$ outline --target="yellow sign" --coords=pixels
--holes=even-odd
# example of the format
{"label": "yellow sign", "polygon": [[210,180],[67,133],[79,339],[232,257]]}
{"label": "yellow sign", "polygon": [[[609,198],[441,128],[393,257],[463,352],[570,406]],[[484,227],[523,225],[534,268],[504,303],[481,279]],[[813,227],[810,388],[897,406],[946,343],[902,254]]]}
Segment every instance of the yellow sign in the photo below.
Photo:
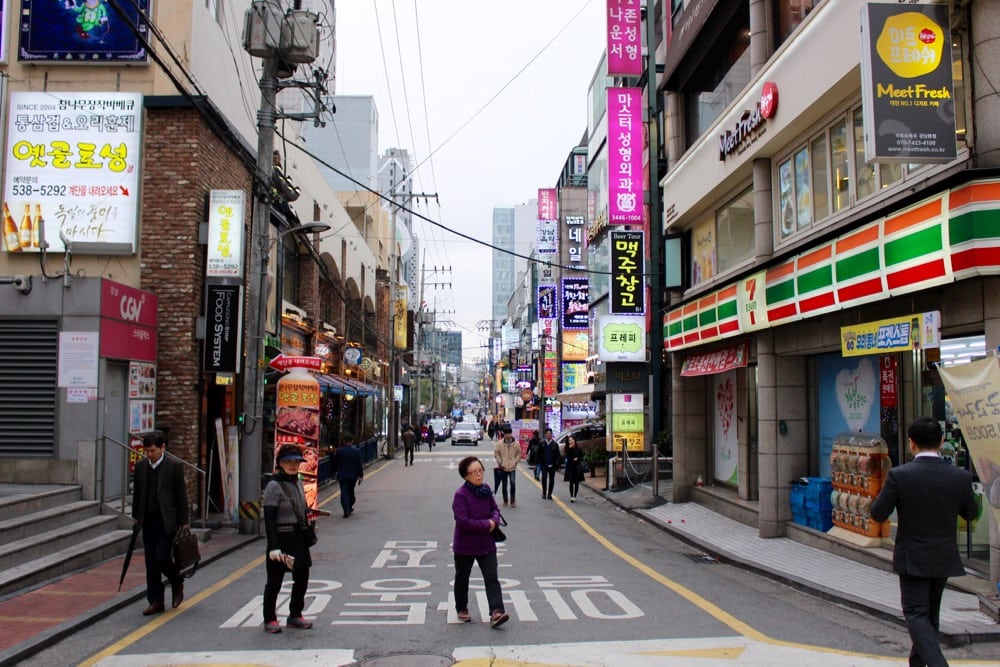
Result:
{"label": "yellow sign", "polygon": [[614,413],[612,416],[612,430],[615,434],[622,433],[644,433],[644,414],[640,413]]}
{"label": "yellow sign", "polygon": [[842,355],[847,357],[908,351],[917,348],[934,348],[940,346],[940,311],[929,312],[853,325],[841,328]]}
{"label": "yellow sign", "polygon": [[[943,28],[927,16],[918,12],[907,12],[888,17],[876,42],[876,50],[880,58],[893,73],[902,78],[917,78],[934,72],[942,62],[943,48],[946,37]],[[918,96],[922,87],[919,83],[916,87]],[[945,89],[945,97],[950,97]]]}
{"label": "yellow sign", "polygon": [[407,349],[407,318],[408,290],[406,286],[399,286],[397,289],[397,294],[394,306],[393,321],[393,343],[396,348],[403,349]]}
{"label": "yellow sign", "polygon": [[615,432],[612,436],[612,451],[621,451],[624,449],[630,452],[637,451],[641,452],[645,450],[643,433],[619,433]]}

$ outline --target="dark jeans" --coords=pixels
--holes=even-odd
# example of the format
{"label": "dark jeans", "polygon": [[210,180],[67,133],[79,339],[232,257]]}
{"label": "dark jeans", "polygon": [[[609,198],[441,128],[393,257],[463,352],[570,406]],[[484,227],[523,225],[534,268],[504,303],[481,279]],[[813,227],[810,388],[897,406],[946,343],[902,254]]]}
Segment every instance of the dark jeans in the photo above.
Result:
{"label": "dark jeans", "polygon": [[940,606],[947,579],[918,577],[900,574],[901,606],[912,642],[909,660],[910,667],[947,667],[948,664],[942,653],[937,636],[939,626]]}
{"label": "dark jeans", "polygon": [[[284,575],[289,571],[284,563],[266,559],[266,566],[267,580],[264,591],[263,604],[263,617],[265,622],[277,621],[276,606],[277,597],[281,588]],[[289,605],[289,618],[301,616],[304,608],[304,597],[307,589],[309,578],[309,566],[300,566],[298,562],[292,572],[293,583]]]}
{"label": "dark jeans", "polygon": [[580,486],[580,482],[569,482],[569,489],[570,497],[573,498],[577,497],[579,490]]}
{"label": "dark jeans", "polygon": [[160,518],[155,516],[144,522],[142,531],[146,572],[146,599],[151,604],[164,604],[165,587],[163,581],[165,575],[172,588],[182,585],[184,580],[179,574],[172,558],[173,535],[165,532]]}
{"label": "dark jeans", "polygon": [[414,447],[404,447],[404,462],[409,464],[413,464],[414,451]]}
{"label": "dark jeans", "polygon": [[341,490],[340,500],[344,513],[349,513],[353,510],[356,500],[355,493],[355,489],[357,482],[356,478],[349,480],[339,480],[340,492]]}
{"label": "dark jeans", "polygon": [[499,484],[502,492],[503,501],[508,502],[508,480],[509,482],[510,490],[509,501],[515,501],[516,490],[515,485],[516,471],[505,471],[497,468]]}
{"label": "dark jeans", "polygon": [[541,473],[542,489],[543,496],[550,496],[554,487],[555,476],[557,471],[556,465],[549,466],[543,465]]}
{"label": "dark jeans", "polygon": [[455,602],[457,611],[468,611],[469,581],[473,563],[478,562],[483,577],[488,602],[491,613],[498,610],[505,611],[502,599],[502,594],[498,576],[498,564],[496,551],[488,554],[477,556],[454,555],[455,572],[454,589]]}

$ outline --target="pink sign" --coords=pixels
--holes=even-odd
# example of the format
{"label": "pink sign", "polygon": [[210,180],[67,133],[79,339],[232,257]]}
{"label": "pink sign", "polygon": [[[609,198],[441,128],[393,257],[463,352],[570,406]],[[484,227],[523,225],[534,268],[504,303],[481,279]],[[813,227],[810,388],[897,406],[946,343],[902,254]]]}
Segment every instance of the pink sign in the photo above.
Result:
{"label": "pink sign", "polygon": [[642,90],[638,88],[607,88],[609,199],[609,223],[628,224],[644,224],[643,196],[643,159]]}
{"label": "pink sign", "polygon": [[607,0],[607,38],[608,76],[640,76],[642,72],[641,43],[640,39],[641,23],[639,0]]}
{"label": "pink sign", "polygon": [[558,212],[557,191],[553,188],[547,189],[538,189],[538,220],[554,220],[558,219]]}
{"label": "pink sign", "polygon": [[157,357],[158,298],[155,294],[105,279],[102,281],[100,333],[100,353],[101,357],[155,362]]}

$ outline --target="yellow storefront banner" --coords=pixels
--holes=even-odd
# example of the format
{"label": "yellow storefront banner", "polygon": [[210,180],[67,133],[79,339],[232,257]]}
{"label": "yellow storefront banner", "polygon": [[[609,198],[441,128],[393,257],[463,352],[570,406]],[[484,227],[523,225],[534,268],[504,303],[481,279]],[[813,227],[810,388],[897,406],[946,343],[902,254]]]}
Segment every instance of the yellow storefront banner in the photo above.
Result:
{"label": "yellow storefront banner", "polygon": [[939,310],[841,327],[842,356],[846,357],[903,352],[918,348],[935,348],[940,346],[940,315]]}
{"label": "yellow storefront banner", "polygon": [[397,287],[396,297],[394,305],[393,326],[393,330],[394,334],[393,338],[394,346],[400,349],[407,349],[407,326],[408,288],[402,285]]}
{"label": "yellow storefront banner", "polygon": [[612,450],[618,452],[624,449],[630,452],[636,451],[641,452],[645,450],[644,439],[644,434],[640,432],[638,433],[619,433],[617,432],[612,434]]}
{"label": "yellow storefront banner", "polygon": [[1000,358],[992,356],[986,359],[949,367],[938,366],[938,371],[947,390],[949,399],[983,487],[983,494],[992,509],[995,520],[1000,524]]}

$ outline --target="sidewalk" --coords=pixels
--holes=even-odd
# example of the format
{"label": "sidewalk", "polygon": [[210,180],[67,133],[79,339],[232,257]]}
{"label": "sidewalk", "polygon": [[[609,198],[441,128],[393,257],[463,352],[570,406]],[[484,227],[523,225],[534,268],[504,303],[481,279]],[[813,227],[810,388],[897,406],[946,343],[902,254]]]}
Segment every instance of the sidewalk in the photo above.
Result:
{"label": "sidewalk", "polygon": [[[805,545],[788,538],[760,538],[756,529],[721,515],[702,505],[692,502],[675,504],[662,502],[662,498],[654,498],[650,486],[644,485],[617,492],[604,490],[604,477],[587,477],[585,483],[589,488],[621,508],[654,524],[679,538],[727,561],[865,612],[903,624],[897,576],[890,571],[866,565],[821,549]],[[940,633],[950,645],[1000,641],[1000,625],[979,609],[979,596],[972,592],[956,590],[949,586],[942,601]]]}
{"label": "sidewalk", "polygon": [[[118,583],[124,559],[122,556],[46,583],[37,587],[18,592],[0,601],[0,618],[5,631],[0,634],[0,666],[13,664],[36,653],[97,620],[113,613],[143,598],[145,593],[145,571],[141,549],[137,550],[131,561],[128,572],[119,593]],[[201,567],[258,538],[254,536],[240,535],[235,528],[208,531],[208,539],[200,543]],[[191,582],[197,582],[197,572]]]}

